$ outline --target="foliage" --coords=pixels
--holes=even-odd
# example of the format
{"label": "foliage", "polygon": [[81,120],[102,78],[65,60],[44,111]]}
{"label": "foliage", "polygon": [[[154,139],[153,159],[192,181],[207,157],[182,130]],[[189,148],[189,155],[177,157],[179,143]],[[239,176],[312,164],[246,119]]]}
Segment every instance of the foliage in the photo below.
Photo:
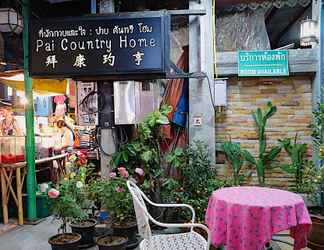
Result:
{"label": "foliage", "polygon": [[281,168],[286,172],[290,174],[294,174],[295,178],[295,184],[296,192],[301,192],[303,189],[304,180],[303,182],[304,174],[304,169],[307,162],[305,158],[307,150],[307,144],[302,143],[304,144],[297,143],[297,133],[293,142],[291,138],[286,138],[282,140],[278,140],[283,148],[284,148],[291,160],[291,163],[282,165]]}
{"label": "foliage", "polygon": [[324,173],[322,174],[321,175],[321,170],[317,169],[312,161],[306,161],[303,171],[303,175],[302,182],[298,191],[296,192],[308,194],[312,198],[314,199],[316,195],[316,192],[320,183],[324,180]]}
{"label": "foliage", "polygon": [[265,169],[271,167],[271,165],[281,151],[281,146],[274,146],[267,150],[267,144],[265,132],[266,127],[268,119],[270,119],[277,111],[277,107],[268,101],[267,108],[264,112],[259,108],[255,111],[252,114],[257,130],[258,140],[259,144],[258,157],[254,157],[249,151],[245,150],[243,152],[245,160],[256,167],[257,175],[258,177],[258,181],[261,186],[265,186]]}
{"label": "foliage", "polygon": [[241,181],[243,180],[243,176],[240,173],[242,167],[244,162],[244,156],[243,151],[238,143],[235,143],[231,141],[227,141],[227,142],[222,143],[221,148],[225,155],[227,160],[232,168],[233,174],[233,181],[235,186],[240,185]]}
{"label": "foliage", "polygon": [[[317,170],[317,177],[315,180],[318,186],[320,192],[321,200],[321,204],[323,207],[324,203],[324,167],[323,163],[324,157],[324,103],[322,102],[318,102],[313,112],[313,122],[310,126],[312,129],[312,135],[314,143],[315,146],[318,152],[319,163],[320,163],[319,167]],[[323,96],[324,92],[324,88],[321,89],[321,93]]]}
{"label": "foliage", "polygon": [[106,208],[112,217],[113,223],[118,224],[124,224],[130,221],[134,221],[135,216],[134,211],[131,194],[129,192],[127,188],[126,179],[119,176],[117,176],[107,180],[102,179],[93,181],[90,185],[89,189],[89,193],[94,197],[100,200],[105,208]]}
{"label": "foliage", "polygon": [[93,169],[91,165],[87,165],[87,158],[85,154],[77,152],[68,157],[67,165],[69,170],[69,174],[68,174],[56,185],[56,189],[52,189],[48,191],[49,201],[49,208],[53,213],[56,218],[61,220],[62,222],[61,226],[59,230],[66,232],[66,224],[69,222],[78,222],[84,220],[88,218],[86,211],[90,206],[88,198],[86,181],[91,174]]}
{"label": "foliage", "polygon": [[318,103],[316,107],[313,112],[313,123],[311,124],[312,132],[312,136],[316,146],[319,147],[321,152],[320,153],[323,157],[324,159],[324,103]]}
{"label": "foliage", "polygon": [[[178,180],[170,178],[165,182],[162,188],[162,198],[164,202],[169,202],[185,203],[193,206],[196,211],[197,219],[200,222],[204,222],[205,210],[208,204],[208,199],[213,191],[214,191],[225,184],[216,179],[216,172],[212,167],[207,146],[198,141],[199,142],[195,142],[186,149],[178,150],[173,155],[168,157],[169,162],[177,162],[174,166],[178,166],[181,171],[182,178]],[[190,214],[186,210],[181,210],[181,216],[187,220],[191,219]]]}
{"label": "foliage", "polygon": [[83,209],[82,205],[84,204],[86,199],[85,188],[84,186],[80,185],[80,181],[76,179],[64,178],[58,185],[57,189],[58,193],[58,197],[51,196],[50,192],[56,191],[54,190],[49,190],[49,197],[50,209],[53,213],[56,218],[62,221],[62,223],[59,229],[66,233],[66,226],[68,222],[82,221],[88,218],[87,213]]}
{"label": "foliage", "polygon": [[139,167],[145,170],[145,182],[143,186],[148,194],[153,194],[153,199],[157,200],[158,194],[164,174],[162,166],[165,157],[160,148],[160,145],[162,138],[160,131],[160,126],[165,125],[169,123],[167,116],[167,114],[171,112],[172,108],[168,106],[162,106],[160,110],[157,110],[151,113],[139,124],[136,138],[129,143],[121,147],[113,156],[113,162],[116,168],[121,167],[126,167],[130,174],[134,174],[135,169]]}
{"label": "foliage", "polygon": [[166,162],[172,166],[173,167],[179,169],[183,168],[186,160],[186,157],[185,150],[181,148],[177,148],[174,150],[166,156]]}

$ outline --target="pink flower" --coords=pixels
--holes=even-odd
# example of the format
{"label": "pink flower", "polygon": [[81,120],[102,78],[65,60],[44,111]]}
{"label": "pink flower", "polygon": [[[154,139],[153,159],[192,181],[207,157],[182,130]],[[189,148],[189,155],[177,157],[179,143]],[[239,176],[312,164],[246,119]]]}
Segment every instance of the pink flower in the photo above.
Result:
{"label": "pink flower", "polygon": [[115,178],[116,177],[116,173],[114,172],[110,172],[109,175],[110,178]]}
{"label": "pink flower", "polygon": [[60,194],[61,193],[57,190],[53,188],[51,188],[48,192],[48,197],[52,199],[58,198]]}
{"label": "pink flower", "polygon": [[120,193],[125,192],[125,189],[121,187],[117,187],[116,190],[116,192]]}
{"label": "pink flower", "polygon": [[144,176],[144,170],[141,168],[136,168],[135,170],[135,174],[136,173],[141,176]]}
{"label": "pink flower", "polygon": [[118,170],[121,176],[125,178],[128,178],[129,176],[129,174],[125,167],[119,167]]}

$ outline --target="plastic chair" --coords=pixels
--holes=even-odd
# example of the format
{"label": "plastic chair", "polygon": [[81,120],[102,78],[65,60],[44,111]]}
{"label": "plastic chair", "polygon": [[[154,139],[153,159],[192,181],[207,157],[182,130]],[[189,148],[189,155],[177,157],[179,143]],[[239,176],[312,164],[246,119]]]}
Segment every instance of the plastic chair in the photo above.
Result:
{"label": "plastic chair", "polygon": [[[127,181],[127,185],[133,199],[134,208],[135,210],[139,233],[143,240],[140,244],[140,249],[143,250],[208,250],[210,246],[210,234],[209,230],[205,225],[194,223],[195,219],[195,211],[191,206],[184,204],[157,204],[151,201],[140,189],[133,181]],[[145,202],[146,202],[155,207],[171,207],[177,208],[182,207],[190,209],[192,213],[192,218],[191,223],[175,224],[177,223],[162,223],[154,219],[148,212]],[[191,228],[190,232],[184,233],[172,234],[152,235],[149,222],[150,221],[159,226],[169,228]],[[206,242],[205,238],[193,230],[193,228],[199,228],[205,230],[208,236]]]}

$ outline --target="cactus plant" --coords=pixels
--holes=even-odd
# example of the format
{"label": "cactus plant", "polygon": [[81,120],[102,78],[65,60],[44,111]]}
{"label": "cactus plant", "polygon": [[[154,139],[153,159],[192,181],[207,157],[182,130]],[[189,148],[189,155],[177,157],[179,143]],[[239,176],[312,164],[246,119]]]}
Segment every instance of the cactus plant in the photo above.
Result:
{"label": "cactus plant", "polygon": [[265,169],[270,167],[272,162],[274,161],[281,151],[281,146],[272,146],[267,152],[267,143],[266,139],[265,130],[267,123],[268,119],[270,119],[277,111],[277,107],[270,102],[267,102],[267,108],[264,112],[259,108],[255,111],[252,114],[256,127],[257,131],[259,146],[258,153],[258,157],[254,157],[249,151],[245,150],[243,152],[244,157],[246,161],[255,166],[257,173],[258,181],[261,186],[265,186]]}

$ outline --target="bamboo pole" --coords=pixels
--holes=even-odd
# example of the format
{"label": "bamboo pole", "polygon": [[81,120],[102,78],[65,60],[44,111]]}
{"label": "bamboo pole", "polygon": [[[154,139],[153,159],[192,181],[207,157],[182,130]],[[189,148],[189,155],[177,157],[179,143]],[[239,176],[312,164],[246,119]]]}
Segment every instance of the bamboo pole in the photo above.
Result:
{"label": "bamboo pole", "polygon": [[36,220],[37,216],[36,207],[36,186],[35,163],[35,147],[34,124],[33,95],[32,88],[32,80],[29,74],[29,43],[28,36],[29,30],[30,8],[30,0],[23,0],[22,5],[24,25],[23,36],[24,58],[24,70],[25,92],[27,103],[25,111],[26,133],[25,150],[26,148],[27,174],[27,216],[29,220]]}

